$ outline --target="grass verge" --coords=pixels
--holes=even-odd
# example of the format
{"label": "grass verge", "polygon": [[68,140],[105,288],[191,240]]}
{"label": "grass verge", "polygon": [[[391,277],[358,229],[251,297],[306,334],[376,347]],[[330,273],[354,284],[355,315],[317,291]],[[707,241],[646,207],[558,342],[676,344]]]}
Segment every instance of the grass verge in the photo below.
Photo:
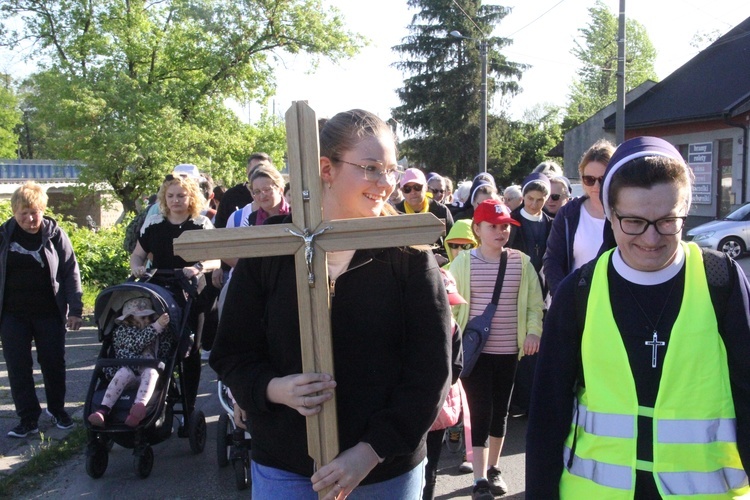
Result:
{"label": "grass verge", "polygon": [[101,288],[90,285],[86,283],[82,283],[82,288],[83,294],[82,299],[84,308],[83,312],[84,316],[92,315],[94,311],[95,301],[98,294],[101,290]]}
{"label": "grass verge", "polygon": [[87,433],[84,425],[78,425],[63,439],[58,441],[43,437],[40,444],[34,446],[29,452],[31,457],[26,464],[8,476],[0,478],[0,497],[7,498],[17,497],[21,492],[37,487],[43,478],[45,474],[62,465],[73,456],[81,452],[87,440]]}

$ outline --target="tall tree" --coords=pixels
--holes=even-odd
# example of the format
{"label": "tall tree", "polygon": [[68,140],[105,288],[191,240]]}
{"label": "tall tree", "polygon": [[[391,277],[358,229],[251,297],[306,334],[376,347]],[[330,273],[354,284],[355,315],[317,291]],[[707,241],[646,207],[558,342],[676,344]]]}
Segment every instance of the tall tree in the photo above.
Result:
{"label": "tall tree", "polygon": [[337,10],[323,7],[321,0],[166,0],[155,2],[140,0],[5,0],[2,11],[3,19],[21,19],[24,25],[20,34],[0,27],[0,43],[13,47],[21,40],[32,41],[39,70],[28,80],[25,110],[30,128],[44,131],[46,137],[34,139],[47,153],[61,158],[82,160],[89,166],[82,173],[82,181],[90,185],[109,182],[118,198],[131,210],[137,197],[152,190],[164,174],[177,162],[191,162],[220,178],[233,177],[211,170],[213,165],[241,172],[248,153],[254,149],[253,132],[223,105],[228,97],[240,102],[265,99],[274,86],[272,57],[277,51],[302,52],[335,60],[354,54],[364,41],[346,30]]}
{"label": "tall tree", "polygon": [[[563,126],[566,131],[582,122],[616,99],[618,55],[618,19],[602,0],[597,0],[595,6],[589,9],[590,19],[588,26],[579,30],[581,37],[576,43],[572,52],[582,64],[570,89],[570,98]],[[656,52],[643,25],[632,19],[626,19],[626,91],[631,90],[647,80],[657,80],[654,64]]]}
{"label": "tall tree", "polygon": [[18,100],[14,91],[11,85],[11,80],[9,75],[0,75],[2,82],[0,82],[0,158],[17,158],[18,136],[15,130],[17,126],[21,123],[21,113],[18,104]]}
{"label": "tall tree", "polygon": [[[512,94],[518,91],[518,83],[525,66],[508,60],[500,51],[512,43],[510,39],[491,36],[494,29],[509,12],[509,8],[496,5],[482,5],[481,0],[408,0],[408,6],[418,9],[409,28],[410,33],[394,50],[402,55],[402,60],[394,64],[407,75],[403,87],[398,92],[402,104],[393,110],[393,117],[400,122],[409,138],[400,145],[410,159],[425,167],[459,179],[469,176],[476,172],[479,155],[481,89],[481,61],[478,41],[485,37],[488,47],[488,97],[490,101],[495,93]],[[473,40],[468,40],[449,36],[454,30]],[[488,131],[488,143],[492,135]]]}
{"label": "tall tree", "polygon": [[490,141],[488,170],[493,174],[499,186],[507,186],[511,184],[519,184],[541,162],[547,160],[554,160],[559,162],[563,159],[548,156],[548,152],[563,138],[560,123],[561,109],[548,104],[539,104],[526,111],[521,120],[512,120],[504,116],[492,117],[490,124]]}

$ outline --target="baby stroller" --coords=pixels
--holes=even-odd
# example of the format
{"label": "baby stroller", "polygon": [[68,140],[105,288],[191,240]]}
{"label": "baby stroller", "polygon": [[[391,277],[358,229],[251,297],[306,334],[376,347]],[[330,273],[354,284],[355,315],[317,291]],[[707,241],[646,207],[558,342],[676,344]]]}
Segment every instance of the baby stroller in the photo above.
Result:
{"label": "baby stroller", "polygon": [[[191,304],[199,292],[197,280],[188,281],[180,271],[170,270],[154,270],[137,281],[129,281],[104,289],[96,298],[94,316],[102,345],[87,394],[84,409],[84,421],[88,435],[86,470],[90,478],[100,478],[108,467],[108,454],[114,443],[133,450],[135,472],[142,478],[148,477],[152,470],[154,458],[152,446],[169,438],[173,431],[174,417],[179,417],[178,437],[188,437],[191,450],[195,454],[203,452],[206,440],[206,421],[202,411],[190,411],[186,400],[182,361],[192,345],[191,330],[187,325]],[[169,328],[177,337],[177,348],[166,362],[155,359],[114,359],[112,335],[116,327],[115,319],[120,315],[124,302],[137,297],[149,297],[157,314],[168,313],[170,318]],[[88,421],[88,417],[101,403],[109,382],[103,368],[112,366],[155,367],[159,374],[156,388],[148,404],[145,418],[134,428],[124,424],[136,395],[137,387],[126,389],[110,411],[106,427],[95,427]],[[180,307],[173,293],[183,293],[187,295],[184,307]]]}
{"label": "baby stroller", "polygon": [[250,483],[249,476],[250,463],[251,437],[250,432],[235,425],[233,403],[229,389],[219,380],[218,389],[219,400],[225,411],[219,418],[217,429],[217,457],[219,467],[226,467],[231,461],[235,474],[236,485],[239,490],[247,489]]}

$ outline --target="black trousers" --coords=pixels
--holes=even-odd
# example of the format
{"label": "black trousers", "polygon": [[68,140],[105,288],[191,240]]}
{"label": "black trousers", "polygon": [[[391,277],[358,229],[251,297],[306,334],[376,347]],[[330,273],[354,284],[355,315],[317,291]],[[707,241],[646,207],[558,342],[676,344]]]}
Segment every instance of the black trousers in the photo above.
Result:
{"label": "black trousers", "polygon": [[488,447],[488,437],[505,437],[507,426],[508,410],[513,389],[514,377],[518,361],[516,354],[489,354],[481,353],[473,370],[469,376],[461,378],[470,411],[472,444],[475,447]]}
{"label": "black trousers", "polygon": [[38,317],[33,314],[19,315],[12,313],[3,313],[0,322],[0,335],[13,399],[17,413],[23,423],[36,423],[41,415],[41,408],[36,393],[33,373],[32,340],[36,348],[38,361],[43,377],[47,407],[53,414],[64,408],[66,388],[65,340],[66,328],[59,316]]}
{"label": "black trousers", "polygon": [[427,457],[427,462],[425,468],[425,485],[423,491],[423,500],[433,500],[437,474],[438,465],[442,449],[442,443],[445,432],[443,429],[428,432],[426,439]]}

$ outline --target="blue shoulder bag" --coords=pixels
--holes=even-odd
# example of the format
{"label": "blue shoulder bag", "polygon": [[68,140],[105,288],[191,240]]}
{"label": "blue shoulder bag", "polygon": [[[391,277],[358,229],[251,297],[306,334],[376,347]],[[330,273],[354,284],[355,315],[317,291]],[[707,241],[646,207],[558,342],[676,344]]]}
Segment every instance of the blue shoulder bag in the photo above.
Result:
{"label": "blue shoulder bag", "polygon": [[474,317],[467,323],[463,332],[462,343],[463,341],[463,360],[464,362],[460,377],[466,377],[470,375],[489,336],[491,328],[491,322],[496,310],[507,264],[507,250],[502,253],[496,281],[491,302],[486,307],[482,314]]}

